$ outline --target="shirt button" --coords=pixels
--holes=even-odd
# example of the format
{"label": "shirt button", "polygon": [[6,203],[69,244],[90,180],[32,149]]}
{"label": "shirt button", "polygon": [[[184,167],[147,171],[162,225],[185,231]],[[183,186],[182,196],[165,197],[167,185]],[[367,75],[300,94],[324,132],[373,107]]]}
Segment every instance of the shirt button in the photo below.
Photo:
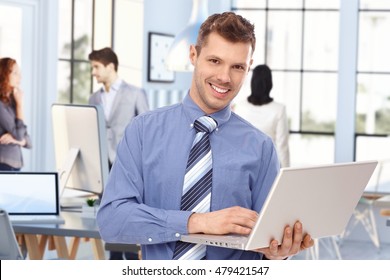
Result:
{"label": "shirt button", "polygon": [[152,242],[152,238],[148,238],[148,241],[151,242]]}
{"label": "shirt button", "polygon": [[217,131],[218,131],[218,128],[214,129]]}
{"label": "shirt button", "polygon": [[192,122],[190,125],[191,128],[195,126],[194,125]]}
{"label": "shirt button", "polygon": [[179,238],[177,237],[180,237],[180,235],[181,234],[177,233],[176,232],[175,237]]}

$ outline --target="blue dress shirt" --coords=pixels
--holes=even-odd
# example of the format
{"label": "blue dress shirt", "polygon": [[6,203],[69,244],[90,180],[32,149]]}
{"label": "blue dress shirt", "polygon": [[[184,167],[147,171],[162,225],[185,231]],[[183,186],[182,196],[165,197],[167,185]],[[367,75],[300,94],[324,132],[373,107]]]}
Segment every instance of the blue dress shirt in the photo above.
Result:
{"label": "blue dress shirt", "polygon": [[[176,241],[180,240],[180,234],[187,234],[187,223],[191,212],[179,210],[186,165],[191,145],[196,133],[193,124],[196,119],[206,114],[187,95],[182,103],[144,113],[133,119],[126,129],[125,134],[117,149],[117,158],[112,167],[97,216],[97,220],[102,238],[107,242],[118,243],[142,244],[142,259],[172,259]],[[239,206],[260,211],[272,184],[279,170],[279,161],[271,139],[231,111],[230,105],[222,110],[211,115],[218,123],[217,129],[209,136],[213,155],[213,179],[210,212],[234,206]],[[261,254],[253,252],[207,246],[207,259],[259,259]]]}

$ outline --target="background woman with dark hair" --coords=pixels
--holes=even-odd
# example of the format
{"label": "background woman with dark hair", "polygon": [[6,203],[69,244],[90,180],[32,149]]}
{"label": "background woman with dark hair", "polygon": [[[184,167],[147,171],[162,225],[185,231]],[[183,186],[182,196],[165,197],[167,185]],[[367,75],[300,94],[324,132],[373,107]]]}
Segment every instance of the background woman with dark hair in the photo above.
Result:
{"label": "background woman with dark hair", "polygon": [[23,121],[24,117],[23,112],[23,93],[20,88],[21,75],[19,67],[14,59],[10,58],[1,58],[0,61],[0,171],[3,170],[19,171],[23,165],[23,160],[21,147],[31,148],[31,143],[30,138],[27,132],[27,128]]}
{"label": "background woman with dark hair", "polygon": [[234,108],[236,113],[248,121],[260,130],[272,138],[278,154],[282,167],[286,167],[290,165],[289,148],[288,142],[289,132],[285,105],[276,102],[269,96],[273,86],[271,69],[266,65],[259,65],[254,68],[251,83],[251,95],[248,96],[247,101],[236,104]]}

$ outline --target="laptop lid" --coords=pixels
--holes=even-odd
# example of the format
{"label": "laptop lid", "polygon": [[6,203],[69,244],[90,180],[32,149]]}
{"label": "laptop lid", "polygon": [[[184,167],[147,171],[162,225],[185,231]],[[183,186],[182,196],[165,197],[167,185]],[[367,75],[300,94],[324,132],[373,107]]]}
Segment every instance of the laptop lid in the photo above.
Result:
{"label": "laptop lid", "polygon": [[248,250],[259,248],[268,247],[272,239],[282,241],[285,226],[292,226],[298,220],[302,222],[304,231],[310,234],[314,238],[318,238],[341,234],[348,222],[365,188],[377,165],[377,161],[363,161],[359,162],[343,163],[296,168],[282,168],[276,178],[260,213],[255,226],[249,236],[192,234],[182,236],[181,240],[185,242],[199,243],[216,246]]}
{"label": "laptop lid", "polygon": [[39,216],[43,218],[46,216],[59,216],[60,212],[58,176],[56,172],[20,172],[2,171],[0,174],[0,207],[8,212],[11,220],[13,216]]}
{"label": "laptop lid", "polygon": [[345,228],[377,165],[377,161],[365,161],[361,162],[342,163],[302,168],[282,168],[280,173],[277,177],[261,211],[257,222],[249,238],[246,249],[252,249],[269,246],[270,240],[274,238],[280,242],[282,241],[283,231],[286,225],[292,225],[298,220],[302,222],[305,232],[309,233],[313,238],[318,238],[341,234]]}

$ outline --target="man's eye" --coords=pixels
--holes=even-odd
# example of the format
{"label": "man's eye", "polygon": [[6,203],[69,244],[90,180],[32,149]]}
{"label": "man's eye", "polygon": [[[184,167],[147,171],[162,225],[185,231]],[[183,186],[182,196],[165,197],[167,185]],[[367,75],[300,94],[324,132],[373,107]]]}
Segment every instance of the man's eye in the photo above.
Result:
{"label": "man's eye", "polygon": [[240,65],[236,65],[235,64],[234,69],[240,70],[244,70],[246,69],[242,66]]}

